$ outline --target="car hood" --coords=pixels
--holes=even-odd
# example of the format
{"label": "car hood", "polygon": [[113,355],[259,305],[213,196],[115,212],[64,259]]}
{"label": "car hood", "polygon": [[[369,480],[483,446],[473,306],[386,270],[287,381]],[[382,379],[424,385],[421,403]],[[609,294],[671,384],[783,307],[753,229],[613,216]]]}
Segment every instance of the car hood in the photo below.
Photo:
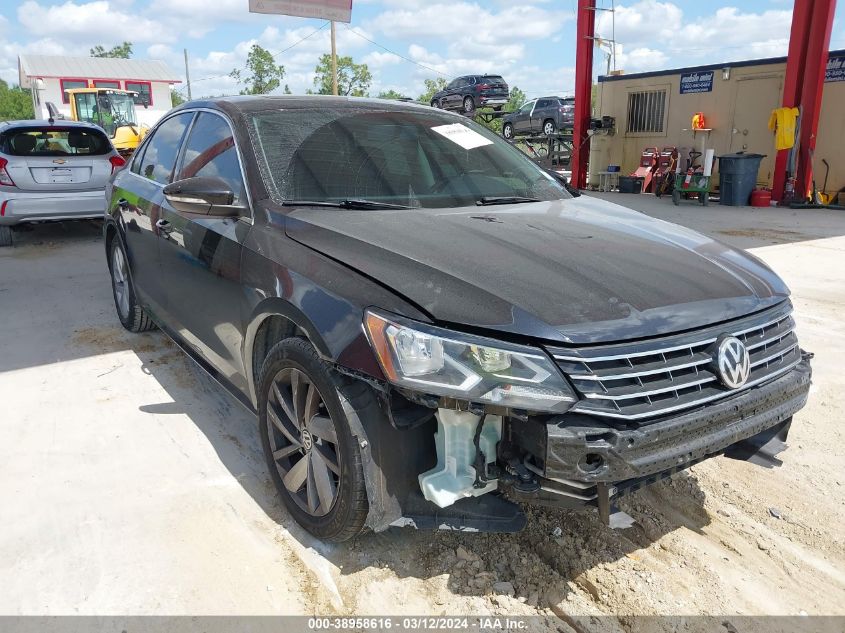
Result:
{"label": "car hood", "polygon": [[292,209],[286,219],[286,231],[290,238],[343,263],[393,290],[441,323],[577,344],[655,336],[700,327],[750,314],[785,300],[789,292],[781,280],[757,258],[690,230],[587,196],[574,199],[492,207],[371,211],[306,208]]}

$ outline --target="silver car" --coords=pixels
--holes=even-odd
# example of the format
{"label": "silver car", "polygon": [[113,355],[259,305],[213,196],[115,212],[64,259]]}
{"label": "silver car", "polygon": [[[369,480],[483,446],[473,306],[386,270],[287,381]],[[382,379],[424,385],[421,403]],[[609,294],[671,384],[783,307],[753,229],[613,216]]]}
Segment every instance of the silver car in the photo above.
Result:
{"label": "silver car", "polygon": [[125,160],[117,153],[103,130],[91,124],[69,121],[30,121],[0,122],[0,247],[12,244],[12,227],[23,223],[73,219],[102,218],[105,211],[105,188],[113,172],[125,165]]}

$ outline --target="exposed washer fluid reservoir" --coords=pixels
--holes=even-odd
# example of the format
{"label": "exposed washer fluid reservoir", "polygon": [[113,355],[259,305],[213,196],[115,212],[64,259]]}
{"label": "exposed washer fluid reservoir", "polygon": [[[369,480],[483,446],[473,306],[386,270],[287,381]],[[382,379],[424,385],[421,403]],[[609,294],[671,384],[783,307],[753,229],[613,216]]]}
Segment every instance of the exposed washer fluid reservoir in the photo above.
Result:
{"label": "exposed washer fluid reservoir", "polygon": [[[488,482],[480,489],[473,486],[477,474],[472,464],[475,459],[474,437],[480,416],[472,413],[443,409],[439,409],[436,414],[439,426],[435,436],[437,464],[433,469],[419,475],[419,481],[424,497],[440,507],[446,507],[465,497],[478,496],[496,489],[498,484],[495,480]],[[496,462],[496,447],[502,436],[502,420],[500,416],[486,415],[479,441],[479,446],[484,455],[487,465]]]}

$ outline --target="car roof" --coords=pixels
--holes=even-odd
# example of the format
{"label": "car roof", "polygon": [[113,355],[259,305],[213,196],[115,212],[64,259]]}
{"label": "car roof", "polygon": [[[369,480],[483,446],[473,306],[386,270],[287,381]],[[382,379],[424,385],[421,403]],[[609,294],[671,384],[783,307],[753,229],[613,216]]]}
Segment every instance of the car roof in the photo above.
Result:
{"label": "car roof", "polygon": [[325,95],[249,95],[242,96],[216,97],[190,101],[180,105],[173,111],[201,108],[218,109],[230,115],[285,109],[302,109],[325,108],[343,110],[367,110],[375,108],[384,111],[404,112],[402,111],[431,112],[432,108],[427,104],[403,101],[362,97],[349,97]]}
{"label": "car roof", "polygon": [[13,128],[40,127],[52,127],[66,128],[71,127],[80,128],[95,129],[102,131],[100,127],[94,124],[72,120],[56,119],[52,121],[48,120],[43,120],[35,119],[33,120],[13,120],[0,122],[0,130]]}

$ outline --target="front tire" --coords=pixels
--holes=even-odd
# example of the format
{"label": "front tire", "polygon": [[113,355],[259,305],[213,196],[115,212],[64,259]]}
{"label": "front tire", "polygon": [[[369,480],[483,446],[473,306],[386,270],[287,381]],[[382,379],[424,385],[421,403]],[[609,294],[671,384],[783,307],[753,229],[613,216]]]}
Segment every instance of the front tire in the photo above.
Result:
{"label": "front tire", "polygon": [[134,333],[142,332],[155,329],[155,325],[150,317],[137,301],[129,272],[128,259],[119,237],[115,236],[111,242],[109,252],[109,266],[112,284],[114,302],[119,319],[124,328]]}
{"label": "front tire", "polygon": [[555,123],[551,120],[546,120],[543,125],[543,134],[547,136],[553,136],[556,132],[556,128]]}
{"label": "front tire", "polygon": [[430,106],[434,108],[440,109],[441,106],[437,100],[433,99],[430,103]]}
{"label": "front tire", "polygon": [[303,338],[289,338],[278,343],[271,349],[262,367],[259,392],[259,430],[271,476],[286,507],[297,523],[317,538],[337,542],[353,538],[362,531],[369,510],[360,449],[351,431],[340,400],[341,395],[359,410],[362,396],[355,392],[356,383],[336,373],[321,360],[312,345]]}
{"label": "front tire", "polygon": [[505,123],[502,130],[503,137],[508,140],[513,139],[514,135],[513,125],[510,123]]}
{"label": "front tire", "polygon": [[12,246],[12,231],[10,226],[2,225],[0,228],[0,247],[8,247]]}

